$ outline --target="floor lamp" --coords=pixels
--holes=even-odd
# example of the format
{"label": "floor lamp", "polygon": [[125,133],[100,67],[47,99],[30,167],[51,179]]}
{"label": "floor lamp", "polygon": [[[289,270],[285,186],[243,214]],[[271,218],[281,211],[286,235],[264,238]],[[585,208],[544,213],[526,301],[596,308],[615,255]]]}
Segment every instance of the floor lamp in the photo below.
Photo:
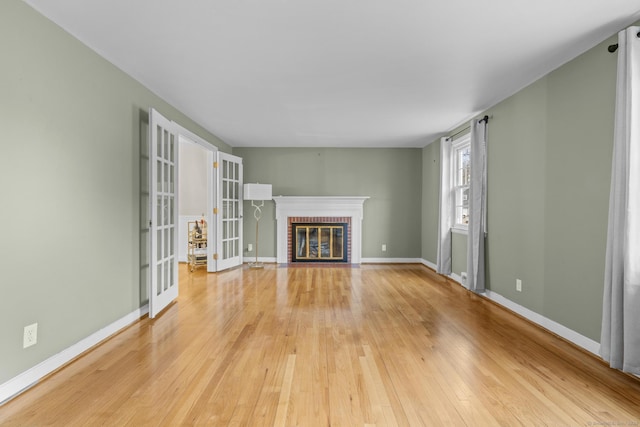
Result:
{"label": "floor lamp", "polygon": [[[262,215],[262,211],[261,209],[264,205],[264,200],[272,200],[272,185],[268,184],[248,183],[250,184],[244,184],[243,188],[244,196],[244,200],[251,200],[251,204],[254,208],[254,217],[256,221],[256,234],[255,247],[256,253],[255,258],[255,262],[249,263],[249,267],[257,269],[263,268],[263,264],[258,262],[258,231],[259,221]],[[260,201],[259,205],[256,201]]]}

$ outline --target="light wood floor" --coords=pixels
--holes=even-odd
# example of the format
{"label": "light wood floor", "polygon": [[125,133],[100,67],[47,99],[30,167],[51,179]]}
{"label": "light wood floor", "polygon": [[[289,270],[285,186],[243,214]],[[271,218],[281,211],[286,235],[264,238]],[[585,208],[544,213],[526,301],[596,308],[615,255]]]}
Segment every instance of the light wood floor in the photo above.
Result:
{"label": "light wood floor", "polygon": [[419,265],[364,265],[360,268],[338,267],[302,267],[280,268],[272,264],[260,271],[241,268],[217,274],[189,273],[182,264],[179,299],[156,320],[143,319],[0,408],[0,425],[19,426],[167,425],[298,426],[442,426],[536,426],[637,425],[640,421],[640,382],[611,369],[581,351]]}

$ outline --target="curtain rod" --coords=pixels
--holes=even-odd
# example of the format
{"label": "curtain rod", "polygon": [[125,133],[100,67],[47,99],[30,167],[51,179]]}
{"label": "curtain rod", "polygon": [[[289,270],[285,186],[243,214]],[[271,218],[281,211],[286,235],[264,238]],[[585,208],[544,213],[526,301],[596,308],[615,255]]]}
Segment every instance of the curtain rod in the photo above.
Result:
{"label": "curtain rod", "polygon": [[[615,52],[618,48],[618,43],[607,46],[609,47],[608,48],[608,51],[611,53]],[[640,38],[640,32],[638,32],[637,35],[638,38]]]}
{"label": "curtain rod", "polygon": [[[455,137],[466,131],[470,129],[470,126],[467,126],[454,134],[446,138],[447,140],[451,140]],[[483,118],[478,120],[478,124],[479,123],[483,122],[488,123],[489,119],[490,119],[488,115],[485,115]]]}

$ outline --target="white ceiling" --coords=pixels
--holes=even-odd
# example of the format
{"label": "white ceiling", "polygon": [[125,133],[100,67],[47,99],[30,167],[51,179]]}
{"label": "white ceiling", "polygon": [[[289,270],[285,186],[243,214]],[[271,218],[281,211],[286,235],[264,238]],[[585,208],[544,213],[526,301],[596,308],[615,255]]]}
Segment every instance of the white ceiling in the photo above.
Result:
{"label": "white ceiling", "polygon": [[24,0],[33,7],[187,115],[233,147],[421,147],[476,114],[493,105],[640,18],[639,0],[452,0],[204,0]]}

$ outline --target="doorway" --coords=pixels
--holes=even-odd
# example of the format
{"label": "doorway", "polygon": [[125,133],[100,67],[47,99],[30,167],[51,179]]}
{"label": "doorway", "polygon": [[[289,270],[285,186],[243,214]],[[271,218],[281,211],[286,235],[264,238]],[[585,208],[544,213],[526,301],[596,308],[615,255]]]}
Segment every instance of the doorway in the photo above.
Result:
{"label": "doorway", "polygon": [[[179,195],[178,212],[178,261],[184,263],[189,262],[189,226],[195,224],[198,229],[208,230],[209,223],[206,219],[206,214],[208,210],[207,201],[207,150],[180,134],[179,139],[179,182],[178,189]],[[207,243],[202,249],[208,247],[209,240],[214,237],[212,233],[206,232]]]}
{"label": "doorway", "polygon": [[218,270],[214,256],[217,238],[214,210],[216,203],[216,175],[214,171],[214,165],[218,149],[201,138],[178,125],[177,131],[179,147],[178,164],[178,262],[189,262],[189,223],[199,222],[199,227],[206,223],[207,235],[207,243],[204,249],[200,243],[199,251],[204,258],[206,254],[206,272],[214,272]]}

